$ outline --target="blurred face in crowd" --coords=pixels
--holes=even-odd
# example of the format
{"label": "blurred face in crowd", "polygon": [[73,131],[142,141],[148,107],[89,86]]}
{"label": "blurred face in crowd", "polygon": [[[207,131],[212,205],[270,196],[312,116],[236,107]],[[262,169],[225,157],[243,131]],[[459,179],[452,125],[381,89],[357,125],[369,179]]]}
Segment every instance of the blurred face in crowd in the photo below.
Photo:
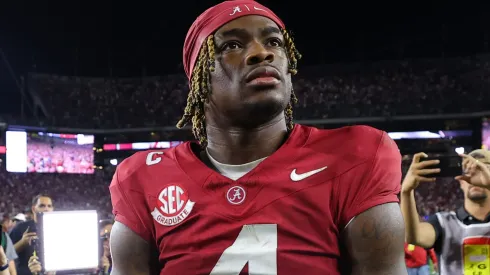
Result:
{"label": "blurred face in crowd", "polygon": [[5,232],[7,232],[11,230],[15,225],[14,221],[12,221],[12,220],[8,218],[4,218],[1,225],[2,225],[2,228],[1,229]]}
{"label": "blurred face in crowd", "polygon": [[12,220],[11,227],[12,228],[16,226],[18,222],[19,223],[23,221],[16,220]]}
{"label": "blurred face in crowd", "polygon": [[[267,121],[283,112],[290,100],[292,86],[291,81],[291,75],[288,69],[289,64],[283,35],[277,25],[270,19],[260,16],[253,15],[241,17],[226,24],[215,32],[215,71],[211,73],[211,81],[212,91],[209,97],[209,103],[206,103],[206,110],[214,118],[232,117],[234,121],[243,118],[243,124],[248,124],[251,117]],[[250,74],[256,71],[259,66],[262,70],[260,74],[254,77]],[[251,78],[259,78],[255,82]],[[259,82],[260,78],[266,82]]]}
{"label": "blurred face in crowd", "polygon": [[40,213],[53,211],[54,209],[51,198],[47,197],[39,197],[36,204],[32,206],[32,209],[33,213]]}

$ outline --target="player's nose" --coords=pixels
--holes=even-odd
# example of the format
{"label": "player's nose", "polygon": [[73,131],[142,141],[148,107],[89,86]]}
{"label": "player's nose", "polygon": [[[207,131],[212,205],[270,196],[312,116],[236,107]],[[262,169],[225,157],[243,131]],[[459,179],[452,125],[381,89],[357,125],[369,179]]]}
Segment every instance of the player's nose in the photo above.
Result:
{"label": "player's nose", "polygon": [[246,64],[249,65],[254,65],[266,62],[270,63],[274,61],[275,56],[273,52],[264,47],[261,43],[255,42],[250,46],[248,53],[246,57]]}

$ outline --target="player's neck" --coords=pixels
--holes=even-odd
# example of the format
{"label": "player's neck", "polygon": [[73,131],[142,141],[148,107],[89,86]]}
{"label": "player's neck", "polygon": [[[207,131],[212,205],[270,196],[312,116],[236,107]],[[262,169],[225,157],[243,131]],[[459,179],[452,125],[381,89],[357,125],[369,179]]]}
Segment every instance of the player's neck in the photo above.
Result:
{"label": "player's neck", "polygon": [[464,202],[464,206],[466,211],[472,216],[477,219],[483,222],[490,213],[490,200],[486,199],[480,202],[477,202],[466,199]]}
{"label": "player's neck", "polygon": [[284,116],[280,116],[266,124],[260,126],[253,129],[243,129],[235,127],[223,128],[210,125],[206,127],[208,142],[207,149],[211,156],[217,161],[224,164],[230,164],[235,165],[247,163],[252,161],[270,156],[273,153],[281,146],[285,139],[287,134],[287,129]]}

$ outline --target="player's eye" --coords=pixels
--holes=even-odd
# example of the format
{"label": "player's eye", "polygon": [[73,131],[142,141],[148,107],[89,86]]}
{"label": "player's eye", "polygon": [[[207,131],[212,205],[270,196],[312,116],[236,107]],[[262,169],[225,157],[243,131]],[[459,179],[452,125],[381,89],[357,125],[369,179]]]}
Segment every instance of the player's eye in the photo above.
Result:
{"label": "player's eye", "polygon": [[238,49],[241,48],[241,45],[236,41],[225,42],[221,47],[221,51],[232,50]]}
{"label": "player's eye", "polygon": [[267,45],[274,47],[283,47],[284,45],[283,41],[281,39],[277,38],[272,38],[267,41]]}

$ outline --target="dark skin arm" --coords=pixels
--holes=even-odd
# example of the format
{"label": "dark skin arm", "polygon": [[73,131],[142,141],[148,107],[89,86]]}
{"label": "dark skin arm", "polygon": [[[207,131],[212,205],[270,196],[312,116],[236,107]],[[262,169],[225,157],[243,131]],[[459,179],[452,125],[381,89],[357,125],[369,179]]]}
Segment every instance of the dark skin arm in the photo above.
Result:
{"label": "dark skin arm", "polygon": [[111,275],[151,275],[150,266],[150,254],[151,256],[150,245],[145,240],[121,223],[115,221],[111,233],[110,243],[112,258],[112,270]]}
{"label": "dark skin arm", "polygon": [[360,275],[406,275],[407,271],[405,263],[404,246],[404,224],[399,205],[395,203],[389,203],[376,206],[358,215],[347,227],[344,232],[344,242],[353,264],[351,274]]}

